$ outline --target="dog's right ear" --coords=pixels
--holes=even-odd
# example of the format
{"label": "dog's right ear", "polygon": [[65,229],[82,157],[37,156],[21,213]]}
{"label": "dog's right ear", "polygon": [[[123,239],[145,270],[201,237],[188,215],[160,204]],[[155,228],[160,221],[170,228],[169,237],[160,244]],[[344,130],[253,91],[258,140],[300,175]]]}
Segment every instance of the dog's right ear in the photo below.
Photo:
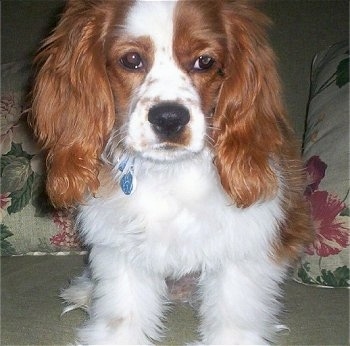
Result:
{"label": "dog's right ear", "polygon": [[39,142],[47,154],[47,190],[52,203],[57,207],[66,207],[82,201],[86,192],[93,192],[97,190],[99,182],[97,177],[100,163],[99,159],[109,133],[113,126],[115,117],[114,112],[114,102],[105,67],[104,46],[105,37],[108,31],[108,2],[103,6],[94,7],[94,1],[71,0],[68,5],[58,25],[51,35],[44,43],[35,60],[38,69],[32,95],[32,105],[30,121]]}
{"label": "dog's right ear", "polygon": [[269,20],[261,13],[246,1],[225,1],[222,14],[227,36],[227,58],[224,81],[218,98],[218,103],[214,117],[214,128],[218,129],[214,133],[216,157],[215,162],[224,188],[239,207],[247,207],[261,200],[265,200],[273,197],[277,191],[278,180],[271,163],[282,155],[283,147],[288,139],[286,135],[290,130],[285,117],[285,113],[281,98],[280,84],[275,64],[274,54],[267,40],[265,27],[269,24]]}

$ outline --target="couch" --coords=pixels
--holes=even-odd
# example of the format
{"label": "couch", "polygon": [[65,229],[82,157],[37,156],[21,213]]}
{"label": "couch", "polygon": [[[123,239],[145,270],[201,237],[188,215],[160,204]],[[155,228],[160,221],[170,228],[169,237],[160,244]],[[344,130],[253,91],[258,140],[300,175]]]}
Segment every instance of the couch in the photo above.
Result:
{"label": "couch", "polygon": [[[284,286],[285,292],[283,299],[285,307],[280,320],[290,329],[281,333],[278,343],[286,345],[349,345],[349,130],[349,94],[348,1],[269,0],[259,5],[275,22],[270,32],[271,41],[279,59],[279,67],[285,91],[285,101],[303,153],[308,180],[305,196],[310,203],[316,232],[315,242],[305,250],[305,254]],[[44,173],[40,151],[34,144],[23,112],[27,106],[25,97],[31,76],[30,62],[41,40],[52,28],[63,5],[62,0],[3,0],[1,4],[2,36],[1,61],[2,65],[1,106],[1,210],[1,345],[60,345],[73,343],[75,330],[87,317],[83,311],[77,310],[61,315],[63,306],[59,298],[59,289],[68,285],[68,280],[81,272],[86,256],[74,229],[70,211],[53,210],[46,198],[43,186]],[[168,332],[163,344],[183,344],[196,338],[197,317],[192,307],[190,292],[193,278],[187,278],[179,283],[169,283],[173,301],[167,324]]]}

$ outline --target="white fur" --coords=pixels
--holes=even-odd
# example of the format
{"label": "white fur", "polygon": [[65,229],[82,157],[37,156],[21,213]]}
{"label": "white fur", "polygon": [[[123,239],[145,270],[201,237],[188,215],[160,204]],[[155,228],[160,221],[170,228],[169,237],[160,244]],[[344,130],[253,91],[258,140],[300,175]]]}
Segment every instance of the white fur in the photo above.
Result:
{"label": "white fur", "polygon": [[[134,177],[137,181],[137,189],[127,197],[118,187],[118,173],[115,180],[116,185],[110,196],[91,198],[79,209],[78,222],[84,241],[91,247],[90,260],[91,279],[86,275],[75,282],[76,286],[65,291],[62,295],[73,307],[84,306],[91,300],[89,308],[90,319],[79,333],[79,341],[84,344],[147,344],[162,337],[162,319],[167,306],[166,277],[177,278],[189,273],[201,272],[198,294],[201,302],[200,310],[201,322],[200,331],[201,343],[214,344],[260,344],[272,339],[277,322],[279,286],[285,274],[286,265],[275,263],[272,259],[272,246],[279,234],[279,225],[284,218],[280,193],[274,199],[242,209],[237,208],[223,190],[209,149],[205,147],[205,119],[201,111],[199,96],[186,75],[176,64],[172,56],[172,16],[175,2],[149,2],[137,1],[128,14],[125,29],[128,34],[136,37],[147,35],[153,40],[155,48],[154,64],[142,86],[134,92],[124,145],[135,161]],[[147,121],[147,111],[157,101],[179,101],[190,110],[191,141],[186,148],[169,153],[159,145],[156,135]],[[106,154],[111,163],[116,165],[121,152],[112,146]]]}
{"label": "white fur", "polygon": [[[111,198],[92,198],[87,205],[81,207],[78,219],[81,231],[86,243],[91,245],[90,266],[94,280],[93,304],[90,308],[90,322],[79,332],[80,342],[88,344],[139,344],[150,343],[149,338],[157,340],[161,334],[161,322],[166,301],[165,277],[177,277],[196,271],[202,272],[199,288],[199,296],[203,302],[200,311],[202,318],[201,334],[203,343],[216,344],[232,344],[236,343],[251,344],[263,343],[273,337],[278,309],[279,284],[284,278],[285,266],[275,264],[270,258],[271,245],[278,234],[278,222],[283,216],[279,198],[244,209],[237,209],[224,194],[209,154],[205,150],[202,154],[174,165],[143,161],[139,169],[137,190],[131,195],[126,197],[118,188]],[[75,298],[69,297],[70,304]]]}

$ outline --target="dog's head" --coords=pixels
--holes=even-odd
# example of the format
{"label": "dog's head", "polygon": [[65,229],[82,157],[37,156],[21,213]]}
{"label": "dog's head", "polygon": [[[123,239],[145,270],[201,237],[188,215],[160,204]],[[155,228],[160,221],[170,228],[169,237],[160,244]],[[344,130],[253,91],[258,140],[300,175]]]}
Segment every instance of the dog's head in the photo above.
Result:
{"label": "dog's head", "polygon": [[145,1],[71,0],[54,32],[46,41],[37,57],[39,68],[33,93],[32,123],[38,138],[47,153],[48,176],[47,187],[53,203],[58,206],[65,206],[81,201],[85,193],[96,191],[99,185],[98,175],[101,164],[101,156],[106,155],[111,161],[117,152],[125,151],[149,160],[171,162],[186,159],[208,147],[213,151],[217,168],[224,188],[238,206],[247,206],[259,199],[271,196],[276,190],[277,180],[270,164],[271,159],[279,156],[283,140],[283,133],[287,129],[280,100],[280,88],[275,68],[274,57],[265,37],[266,17],[244,1],[205,0],[183,1]]}

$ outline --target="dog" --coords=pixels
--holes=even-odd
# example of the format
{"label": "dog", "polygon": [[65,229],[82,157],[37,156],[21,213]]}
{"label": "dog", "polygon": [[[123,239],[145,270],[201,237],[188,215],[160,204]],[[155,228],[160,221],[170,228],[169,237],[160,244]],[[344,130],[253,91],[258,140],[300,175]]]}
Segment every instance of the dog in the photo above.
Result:
{"label": "dog", "polygon": [[82,240],[89,249],[88,270],[61,294],[72,307],[86,307],[90,320],[78,331],[77,340],[83,344],[148,344],[161,339],[164,333],[163,321],[168,303],[165,278],[177,279],[190,273],[199,273],[198,288],[199,344],[265,344],[275,339],[279,323],[281,284],[287,276],[289,269],[312,235],[308,209],[303,196],[305,181],[298,145],[284,110],[274,54],[267,39],[266,30],[270,23],[268,18],[247,1],[211,0],[146,1],[70,0],[52,36],[45,41],[36,58],[38,68],[33,92],[31,122],[38,140],[47,156],[47,193],[56,208],[76,207],[77,223]]}

